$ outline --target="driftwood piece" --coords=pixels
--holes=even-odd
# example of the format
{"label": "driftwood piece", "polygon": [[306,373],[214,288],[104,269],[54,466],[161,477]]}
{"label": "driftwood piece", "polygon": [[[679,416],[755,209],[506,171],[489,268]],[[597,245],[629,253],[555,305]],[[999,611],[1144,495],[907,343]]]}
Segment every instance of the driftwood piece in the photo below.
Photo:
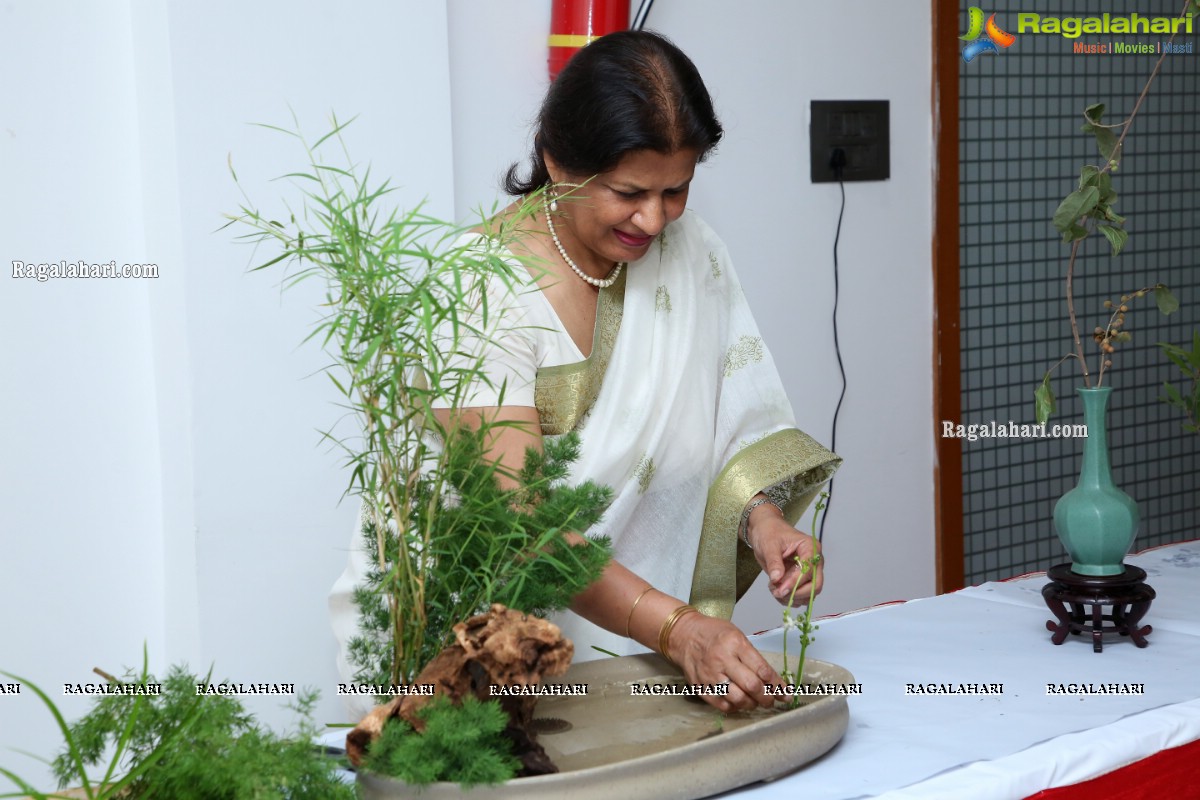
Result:
{"label": "driftwood piece", "polygon": [[[562,675],[572,662],[573,646],[551,622],[494,604],[487,613],[478,615],[454,626],[456,644],[447,647],[423,669],[414,681],[416,685],[433,684],[435,694],[400,696],[374,709],[347,735],[347,753],[354,766],[359,765],[370,743],[379,736],[388,720],[398,716],[420,733],[425,725],[416,713],[438,696],[444,695],[457,705],[469,694],[483,701],[494,700],[490,686],[530,686],[538,684],[543,677]],[[535,739],[532,723],[537,697],[505,696],[497,699],[510,719],[504,734],[514,743],[514,752],[523,764],[522,775],[544,774],[558,771]]]}

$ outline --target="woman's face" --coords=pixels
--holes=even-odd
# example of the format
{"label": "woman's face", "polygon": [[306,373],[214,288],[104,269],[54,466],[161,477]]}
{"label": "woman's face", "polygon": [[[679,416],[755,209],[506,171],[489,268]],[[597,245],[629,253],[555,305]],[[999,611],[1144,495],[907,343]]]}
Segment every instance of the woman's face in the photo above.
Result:
{"label": "woman's face", "polygon": [[560,187],[558,209],[555,221],[559,237],[568,254],[585,270],[602,277],[610,270],[614,262],[632,262],[645,255],[653,241],[665,226],[683,214],[698,157],[697,150],[687,149],[670,154],[647,150],[632,151],[622,158],[615,168],[594,177],[570,175],[561,171],[548,154],[544,157],[554,183],[584,183],[580,188]]}

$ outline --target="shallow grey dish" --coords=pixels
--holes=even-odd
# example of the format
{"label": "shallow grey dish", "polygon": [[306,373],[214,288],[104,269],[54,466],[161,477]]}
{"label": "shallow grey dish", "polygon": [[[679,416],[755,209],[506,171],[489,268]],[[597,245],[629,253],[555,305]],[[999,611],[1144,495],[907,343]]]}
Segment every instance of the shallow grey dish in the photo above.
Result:
{"label": "shallow grey dish", "polygon": [[[679,672],[657,655],[637,655],[586,662],[572,666],[566,674],[547,683],[588,684],[590,693],[581,697],[546,697],[538,702],[536,717],[543,722],[539,741],[561,771],[556,774],[517,779],[495,787],[481,786],[465,791],[455,784],[437,783],[422,789],[360,771],[357,779],[365,800],[466,797],[475,799],[582,800],[693,800],[759,781],[781,777],[826,753],[843,737],[848,725],[847,697],[836,694],[804,697],[802,706],[790,711],[752,711],[724,716],[698,698],[631,695],[631,685],[679,683]],[[803,683],[853,685],[853,676],[841,666],[808,659]],[[763,653],[778,670],[783,661],[779,654]]]}

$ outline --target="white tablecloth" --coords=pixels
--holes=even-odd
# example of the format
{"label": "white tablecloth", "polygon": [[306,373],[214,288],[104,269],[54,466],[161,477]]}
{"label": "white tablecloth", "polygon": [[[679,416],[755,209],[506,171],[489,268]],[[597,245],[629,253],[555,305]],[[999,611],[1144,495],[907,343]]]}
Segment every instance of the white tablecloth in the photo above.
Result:
{"label": "white tablecloth", "polygon": [[[1126,638],[1106,637],[1103,653],[1093,653],[1090,638],[1071,636],[1060,646],[1053,646],[1044,622],[1053,618],[1040,596],[1044,573],[1002,583],[989,583],[946,595],[876,608],[821,622],[809,656],[840,664],[854,673],[864,693],[850,697],[850,727],[843,741],[824,758],[787,778],[730,793],[751,798],[794,798],[840,800],[875,797],[893,800],[924,798],[1020,798],[1044,789],[1084,781],[1166,748],[1200,739],[1200,618],[1200,542],[1155,549],[1126,560],[1143,568],[1158,596],[1142,623],[1154,625],[1148,648],[1138,648]],[[908,683],[1003,683],[1003,695],[921,695],[904,693]],[[1143,695],[1047,695],[1047,684],[1145,684]],[[780,650],[783,633],[776,630],[753,638],[760,650]]]}

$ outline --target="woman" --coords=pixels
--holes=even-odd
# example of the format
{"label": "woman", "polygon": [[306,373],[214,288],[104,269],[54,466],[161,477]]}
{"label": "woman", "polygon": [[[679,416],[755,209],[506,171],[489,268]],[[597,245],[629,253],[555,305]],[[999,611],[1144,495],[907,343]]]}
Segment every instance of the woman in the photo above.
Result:
{"label": "woman", "polygon": [[799,579],[797,598],[807,598],[810,579],[822,586],[821,567],[803,576],[793,557],[816,557],[819,546],[792,525],[839,460],[796,429],[788,401],[747,307],[723,244],[701,220],[684,209],[696,165],[712,151],[723,134],[707,91],[691,60],[658,34],[626,31],[601,38],[576,54],[551,86],[539,115],[529,178],[522,180],[515,165],[508,173],[505,189],[517,197],[543,192],[544,207],[509,248],[525,262],[539,264],[536,291],[491,298],[521,324],[508,326],[486,355],[491,381],[504,395],[479,386],[468,407],[441,414],[509,422],[493,439],[492,454],[515,471],[541,438],[579,430],[583,447],[572,476],[612,487],[616,496],[602,522],[586,533],[612,537],[615,561],[558,621],[582,658],[598,647],[617,652],[660,649],[695,684],[730,684],[727,696],[708,699],[723,711],[771,705],[762,685],[782,680],[729,620],[734,602],[762,569],[769,573],[771,594],[785,604]]}

